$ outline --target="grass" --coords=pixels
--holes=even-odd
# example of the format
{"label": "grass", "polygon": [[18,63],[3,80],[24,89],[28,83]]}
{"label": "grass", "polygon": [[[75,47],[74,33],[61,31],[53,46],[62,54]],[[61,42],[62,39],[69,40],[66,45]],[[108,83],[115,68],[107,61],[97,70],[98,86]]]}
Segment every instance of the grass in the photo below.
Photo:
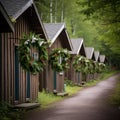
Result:
{"label": "grass", "polygon": [[102,73],[98,79],[101,80],[103,80],[109,78],[111,76],[116,74],[120,72],[120,71],[107,71],[103,73]]}
{"label": "grass", "polygon": [[55,102],[62,100],[62,97],[54,95],[53,93],[48,93],[44,91],[43,92],[39,92],[38,97],[38,101],[41,105],[42,110],[43,109],[49,107],[47,106]]}
{"label": "grass", "polygon": [[0,101],[0,120],[18,120],[22,119],[22,115],[24,114],[24,110],[19,109],[15,109],[14,106],[4,101]]}
{"label": "grass", "polygon": [[[45,109],[45,108],[49,107],[50,104],[63,100],[65,98],[67,97],[65,97],[57,96],[52,93],[48,93],[44,91],[43,92],[39,92],[39,96],[38,94],[39,98],[38,96],[38,101],[41,105],[41,109]],[[82,87],[75,86],[71,86],[67,85],[66,88],[66,92],[70,93],[69,94],[69,96],[71,96],[78,92],[81,88]]]}
{"label": "grass", "polygon": [[71,96],[75,94],[76,93],[81,90],[82,87],[76,86],[71,86],[67,85],[66,90],[67,93],[68,91],[69,95],[70,96]]}
{"label": "grass", "polygon": [[97,78],[98,79],[92,80],[87,82],[85,86],[91,86],[95,85],[99,82],[108,78],[113,75],[117,74],[119,71],[107,71],[103,73]]}
{"label": "grass", "polygon": [[115,88],[112,94],[109,98],[109,102],[114,105],[119,106],[120,106],[120,79],[119,77]]}
{"label": "grass", "polygon": [[[39,92],[38,99],[38,100],[41,105],[41,109],[43,109],[48,108],[50,104],[60,101],[66,98],[66,97],[57,96],[52,93],[46,93],[44,90],[43,92]],[[111,72],[106,72],[100,75],[100,76],[97,80],[93,80],[86,83],[85,86],[91,86],[95,85],[102,80],[106,79],[113,75],[117,73],[117,71],[113,71]],[[84,87],[75,86],[67,85],[66,88],[66,92],[70,93],[69,94],[69,96],[71,96],[75,94],[83,88]]]}
{"label": "grass", "polygon": [[99,81],[100,80],[91,80],[93,81],[89,81],[84,85],[87,86],[92,86],[96,85]]}

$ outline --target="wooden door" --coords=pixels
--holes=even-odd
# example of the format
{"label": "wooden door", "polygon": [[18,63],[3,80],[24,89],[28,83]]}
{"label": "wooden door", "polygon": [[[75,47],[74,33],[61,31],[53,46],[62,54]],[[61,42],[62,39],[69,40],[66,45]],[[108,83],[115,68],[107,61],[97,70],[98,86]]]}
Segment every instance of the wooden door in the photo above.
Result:
{"label": "wooden door", "polygon": [[27,72],[27,90],[26,91],[27,99],[30,98],[30,72]]}
{"label": "wooden door", "polygon": [[15,101],[19,101],[19,65],[18,52],[18,47],[16,45],[15,50]]}
{"label": "wooden door", "polygon": [[54,76],[54,90],[58,89],[57,88],[57,84],[56,81],[57,83],[56,77],[57,79],[56,74],[56,72],[55,71],[53,72]]}

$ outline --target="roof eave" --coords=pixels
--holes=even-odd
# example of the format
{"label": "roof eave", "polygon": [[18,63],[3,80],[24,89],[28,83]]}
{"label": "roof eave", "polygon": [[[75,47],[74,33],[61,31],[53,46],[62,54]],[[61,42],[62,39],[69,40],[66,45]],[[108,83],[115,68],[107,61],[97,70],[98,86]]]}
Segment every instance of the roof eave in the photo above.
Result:
{"label": "roof eave", "polygon": [[2,14],[4,17],[9,27],[9,31],[12,32],[14,32],[14,27],[9,17],[2,4],[0,2],[0,10],[2,13]]}
{"label": "roof eave", "polygon": [[29,0],[27,4],[26,4],[19,10],[12,16],[15,20],[22,14],[23,14],[23,12],[27,10],[31,5],[32,7],[33,1],[34,0]]}
{"label": "roof eave", "polygon": [[54,43],[57,38],[65,27],[64,23],[56,34],[51,40],[51,42],[50,46]]}
{"label": "roof eave", "polygon": [[80,51],[83,43],[83,38],[80,44],[78,49],[77,53],[78,55]]}
{"label": "roof eave", "polygon": [[73,46],[69,36],[67,30],[66,32],[66,28],[65,27],[65,32],[67,36],[70,47],[71,51],[73,48]]}

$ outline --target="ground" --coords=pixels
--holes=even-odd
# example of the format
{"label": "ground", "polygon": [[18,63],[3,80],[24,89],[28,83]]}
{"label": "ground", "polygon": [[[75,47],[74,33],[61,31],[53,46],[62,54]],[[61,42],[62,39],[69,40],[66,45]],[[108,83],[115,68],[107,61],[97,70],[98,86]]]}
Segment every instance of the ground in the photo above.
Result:
{"label": "ground", "polygon": [[109,94],[110,96],[116,84],[117,79],[115,78],[119,76],[119,74],[109,78],[104,81],[99,82],[98,84],[92,87],[85,88],[79,92],[75,95],[60,102],[56,103],[49,108],[45,110],[34,110],[30,111],[24,116],[24,120],[120,120],[120,109],[118,109],[118,107],[113,106],[109,104],[108,100]]}

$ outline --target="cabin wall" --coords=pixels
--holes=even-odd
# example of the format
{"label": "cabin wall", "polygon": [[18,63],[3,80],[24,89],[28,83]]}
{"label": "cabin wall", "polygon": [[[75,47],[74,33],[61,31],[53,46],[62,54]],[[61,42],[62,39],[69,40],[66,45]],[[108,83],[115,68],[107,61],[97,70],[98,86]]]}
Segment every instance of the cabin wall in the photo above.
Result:
{"label": "cabin wall", "polygon": [[70,60],[69,65],[69,70],[68,68],[65,72],[65,79],[68,80],[73,80],[72,75],[73,77],[74,72],[73,74],[73,56]]}
{"label": "cabin wall", "polygon": [[[46,90],[46,85],[47,73],[47,67],[45,67],[43,71],[40,72],[39,77],[39,90],[40,92],[44,90],[42,89]],[[47,64],[46,66],[48,66]]]}
{"label": "cabin wall", "polygon": [[2,62],[1,60],[2,66],[1,72],[2,84],[2,100],[12,103],[16,104],[26,102],[26,98],[28,98],[28,94],[27,91],[29,88],[29,96],[30,100],[36,100],[38,93],[38,75],[33,76],[33,75],[30,74],[29,76],[30,80],[29,83],[29,87],[28,84],[28,76],[27,72],[24,71],[21,67],[19,61],[17,65],[16,61],[18,61],[18,58],[14,56],[18,56],[18,53],[17,48],[19,45],[19,41],[23,34],[24,33],[28,33],[32,30],[30,25],[29,23],[29,19],[28,19],[26,14],[24,14],[18,19],[17,20],[14,26],[15,28],[15,32],[13,33],[2,33],[1,36],[2,54],[1,53]]}
{"label": "cabin wall", "polygon": [[[50,65],[48,65],[48,76],[46,84],[46,87],[47,85],[46,90],[49,92],[53,92],[53,90],[57,90],[59,92],[63,92],[64,88],[64,72],[61,76],[61,74],[54,71],[52,69]],[[51,49],[62,48],[63,48],[63,45],[61,40],[59,36],[55,41],[50,48],[49,53],[53,50]]]}
{"label": "cabin wall", "polygon": [[73,65],[73,63],[75,55],[72,55],[72,57],[70,61],[69,67],[71,67],[66,71],[65,76],[65,78],[72,81],[74,85],[75,84],[77,85],[80,84],[81,84],[82,80],[82,74],[81,73],[77,73],[74,68]]}
{"label": "cabin wall", "polygon": [[76,73],[74,67],[73,69],[73,65],[74,55],[72,55],[69,65],[69,69],[66,71],[65,72],[65,79],[71,80],[74,84],[76,79],[75,75]]}

